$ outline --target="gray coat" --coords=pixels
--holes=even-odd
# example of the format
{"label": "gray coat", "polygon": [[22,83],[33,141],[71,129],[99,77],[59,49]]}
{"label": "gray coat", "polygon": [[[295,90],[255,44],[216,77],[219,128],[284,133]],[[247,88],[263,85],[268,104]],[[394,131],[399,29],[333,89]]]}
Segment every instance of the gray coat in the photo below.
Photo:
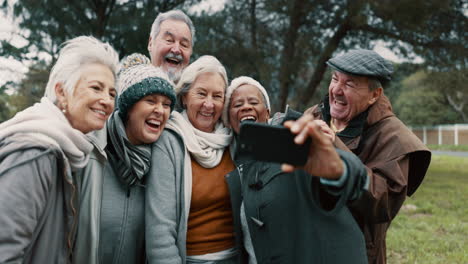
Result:
{"label": "gray coat", "polygon": [[146,207],[145,211],[146,217],[146,251],[149,264],[159,263],[163,264],[168,263],[174,264],[185,263],[186,253],[186,235],[187,231],[184,195],[184,161],[185,149],[183,141],[176,133],[168,129],[165,129],[158,141],[154,144],[152,152],[152,166],[148,178],[146,190]]}
{"label": "gray coat", "polygon": [[91,154],[89,164],[79,173],[80,207],[80,219],[73,263],[114,263],[144,263],[144,188],[139,185],[133,186],[129,189],[120,182],[113,169],[114,165],[109,162],[103,149],[106,141],[105,129],[91,134],[91,140],[95,147]]}
{"label": "gray coat", "polygon": [[47,145],[24,138],[13,136],[0,141],[0,263],[69,263],[74,234],[73,223],[76,219],[76,201],[72,200],[75,188],[72,182],[73,178],[70,170],[64,161],[63,154],[57,147]]}

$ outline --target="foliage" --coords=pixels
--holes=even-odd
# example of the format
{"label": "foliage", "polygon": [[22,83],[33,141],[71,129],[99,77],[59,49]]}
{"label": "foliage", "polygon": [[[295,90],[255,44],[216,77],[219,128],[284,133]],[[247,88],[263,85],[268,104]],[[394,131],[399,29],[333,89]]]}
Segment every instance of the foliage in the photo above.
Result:
{"label": "foliage", "polygon": [[[444,0],[436,1],[418,0],[382,1],[362,0],[293,0],[232,0],[227,1],[223,10],[214,14],[203,12],[199,16],[191,15],[197,30],[194,58],[204,54],[214,54],[225,64],[231,78],[241,75],[249,75],[259,80],[270,93],[275,111],[282,110],[287,103],[299,110],[316,103],[325,92],[327,85],[323,75],[327,72],[325,62],[333,55],[354,48],[373,48],[374,40],[383,39],[394,52],[409,60],[414,56],[419,56],[426,60],[424,67],[439,71],[460,70],[465,68],[467,63],[467,36],[465,32],[467,19],[464,13],[467,7],[463,0]],[[21,34],[28,43],[25,47],[17,48],[3,41],[0,55],[20,59],[31,53],[44,52],[54,57],[61,42],[77,35],[90,34],[112,43],[122,56],[135,52],[146,53],[149,28],[158,12],[176,7],[185,10],[200,0],[183,0],[151,1],[147,0],[109,1],[96,0],[88,1],[53,0],[18,0],[14,5],[13,11],[22,29]],[[3,0],[3,10],[6,10],[7,0]]]}
{"label": "foliage", "polygon": [[[69,39],[81,35],[92,35],[104,41],[110,42],[117,50],[122,57],[134,52],[145,53],[151,25],[159,12],[163,12],[177,7],[181,8],[186,1],[188,5],[197,1],[174,0],[160,1],[141,0],[137,1],[131,0],[127,1],[105,0],[78,1],[62,0],[19,0],[14,3],[12,12],[18,21],[21,29],[20,35],[29,43],[24,47],[16,48],[3,41],[4,50],[1,51],[0,55],[10,57],[20,58],[28,52],[38,53],[43,52],[55,57],[60,44]],[[3,0],[2,7],[4,12],[8,12],[7,0]]]}
{"label": "foliage", "polygon": [[459,115],[460,119],[464,122],[468,122],[468,68],[464,68],[466,69],[458,70],[439,72],[429,72],[423,83],[428,89],[435,90],[439,91],[443,96],[447,104]]}
{"label": "foliage", "polygon": [[444,97],[444,93],[441,89],[428,86],[425,84],[428,77],[428,73],[424,71],[418,71],[401,81],[401,92],[398,97],[394,102],[394,109],[397,116],[408,125],[430,125],[443,124],[460,123],[464,121],[459,116],[449,105]]}
{"label": "foliage", "polygon": [[6,92],[6,85],[0,87],[0,123],[10,118],[11,116],[11,111],[9,105],[9,96]]}
{"label": "foliage", "polygon": [[439,69],[461,68],[467,64],[466,39],[465,28],[467,19],[463,12],[463,2],[455,0],[431,1],[418,0],[414,1],[377,1],[364,0],[350,1],[313,1],[297,0],[293,1],[231,0],[222,12],[210,17],[205,15],[197,18],[196,25],[203,32],[196,50],[198,54],[209,53],[221,57],[223,62],[231,69],[231,76],[250,75],[258,79],[272,95],[277,110],[283,109],[285,104],[289,103],[301,109],[317,101],[315,96],[318,87],[326,87],[321,82],[326,71],[325,63],[333,54],[353,48],[372,48],[373,40],[384,39],[391,48],[404,57],[411,58],[413,53],[424,58],[427,66]]}
{"label": "foliage", "polygon": [[17,92],[10,96],[10,104],[14,112],[20,111],[32,105],[37,102],[39,102],[41,97],[43,97],[45,89],[48,79],[50,69],[48,65],[44,61],[40,61],[35,64],[31,66],[29,70],[26,74],[22,82],[15,87]]}
{"label": "foliage", "polygon": [[[468,158],[443,156],[434,155],[427,174],[418,190],[412,197],[408,197],[402,209],[390,226],[387,236],[387,249],[388,263],[426,263],[430,264],[437,263],[468,263],[468,255],[466,248],[468,241],[468,213],[465,202],[468,198],[468,179],[465,171],[468,166]],[[413,211],[409,205],[414,205]]]}

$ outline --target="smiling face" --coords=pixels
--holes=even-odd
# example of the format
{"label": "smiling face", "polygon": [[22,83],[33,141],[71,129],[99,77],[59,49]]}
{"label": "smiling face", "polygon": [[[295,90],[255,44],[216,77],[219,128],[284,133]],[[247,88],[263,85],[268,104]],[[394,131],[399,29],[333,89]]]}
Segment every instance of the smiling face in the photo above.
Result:
{"label": "smiling face", "polygon": [[59,108],[66,110],[65,115],[72,127],[84,133],[96,130],[102,129],[107,119],[114,109],[114,102],[116,94],[115,86],[115,79],[113,74],[109,68],[101,64],[88,64],[81,67],[81,77],[77,83],[72,94],[66,91],[61,83],[57,83],[55,87]]}
{"label": "smiling face", "polygon": [[225,82],[220,74],[208,72],[200,74],[191,85],[190,90],[182,97],[182,102],[186,109],[191,124],[196,128],[202,131],[210,133],[213,132],[215,125],[218,121],[222,113],[222,109],[224,104],[225,86]]}
{"label": "smiling face", "polygon": [[238,134],[240,130],[240,123],[245,120],[250,120],[262,123],[266,123],[269,117],[269,111],[266,106],[264,98],[262,94],[258,88],[249,84],[245,84],[235,89],[232,95],[229,107],[229,121],[231,126],[234,131]]}
{"label": "smiling face", "polygon": [[176,20],[169,20],[171,19],[163,21],[160,25],[160,30],[157,36],[153,40],[150,36],[148,48],[153,66],[161,67],[169,76],[173,81],[179,78],[182,71],[189,63],[192,52],[192,38],[190,30],[188,26],[185,22]]}
{"label": "smiling face", "polygon": [[367,77],[350,75],[336,71],[333,74],[329,89],[329,95],[330,113],[338,129],[346,127],[349,121],[364,111],[378,99],[382,92],[382,88],[380,87],[372,91],[369,90],[369,80]]}
{"label": "smiling face", "polygon": [[125,128],[128,139],[134,145],[149,144],[155,142],[160,136],[170,115],[171,107],[171,100],[166,96],[158,94],[153,94],[144,97],[132,106],[128,113],[128,116]]}

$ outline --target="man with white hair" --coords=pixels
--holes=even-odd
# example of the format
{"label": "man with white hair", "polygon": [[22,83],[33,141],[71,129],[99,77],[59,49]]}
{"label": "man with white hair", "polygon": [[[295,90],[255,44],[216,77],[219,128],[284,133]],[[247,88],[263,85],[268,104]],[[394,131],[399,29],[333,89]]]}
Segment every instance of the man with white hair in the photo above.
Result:
{"label": "man with white hair", "polygon": [[152,64],[157,67],[161,67],[168,75],[172,81],[177,82],[184,68],[189,64],[193,49],[195,32],[194,26],[190,18],[183,12],[179,10],[172,10],[158,15],[152,25],[148,43],[148,49]]}

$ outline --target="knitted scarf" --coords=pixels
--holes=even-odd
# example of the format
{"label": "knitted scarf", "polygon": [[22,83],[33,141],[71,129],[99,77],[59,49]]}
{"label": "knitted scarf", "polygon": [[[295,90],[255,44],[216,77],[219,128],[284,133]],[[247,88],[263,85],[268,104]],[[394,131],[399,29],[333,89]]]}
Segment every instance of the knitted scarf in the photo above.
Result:
{"label": "knitted scarf", "polygon": [[222,158],[225,148],[230,144],[232,137],[232,133],[230,129],[225,127],[222,122],[218,122],[213,133],[204,132],[193,127],[188,118],[186,111],[179,113],[174,111],[171,116],[166,125],[166,127],[175,131],[181,135],[188,150],[192,156],[200,165],[206,168],[212,168],[218,165]]}
{"label": "knitted scarf", "polygon": [[125,127],[119,115],[119,111],[117,109],[110,117],[107,124],[108,134],[108,143],[106,150],[113,168],[121,182],[128,186],[132,186],[138,182],[143,184],[144,177],[150,169],[151,149],[150,145],[134,145],[129,141],[125,131]]}
{"label": "knitted scarf", "polygon": [[89,159],[89,154],[93,148],[92,144],[88,140],[85,134],[78,130],[73,128],[58,107],[47,98],[43,97],[40,102],[18,113],[11,119],[0,124],[0,140],[10,136],[22,134],[26,136],[30,140],[51,144],[59,148],[63,153],[72,170],[75,171],[84,167],[87,163]]}

